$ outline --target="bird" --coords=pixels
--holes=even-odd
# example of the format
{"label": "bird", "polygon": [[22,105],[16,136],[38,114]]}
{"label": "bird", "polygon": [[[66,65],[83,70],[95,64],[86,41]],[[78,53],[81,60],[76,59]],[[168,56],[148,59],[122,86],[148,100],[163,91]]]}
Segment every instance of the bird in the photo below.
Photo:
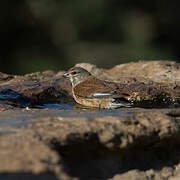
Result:
{"label": "bird", "polygon": [[74,99],[77,103],[82,105],[84,106],[102,109],[114,109],[122,107],[131,107],[131,102],[129,99],[129,94],[121,92],[120,91],[119,85],[113,82],[104,81],[97,78],[85,69],[81,67],[72,67],[74,68],[70,68],[63,76],[65,78],[69,78],[71,82],[72,86],[72,94]]}

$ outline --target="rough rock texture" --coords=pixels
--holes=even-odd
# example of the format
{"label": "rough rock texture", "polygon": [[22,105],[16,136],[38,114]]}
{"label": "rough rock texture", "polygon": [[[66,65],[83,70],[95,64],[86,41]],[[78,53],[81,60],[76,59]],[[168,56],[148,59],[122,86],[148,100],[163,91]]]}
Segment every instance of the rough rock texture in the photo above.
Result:
{"label": "rough rock texture", "polygon": [[[99,78],[103,80],[111,81],[119,83],[119,91],[130,94],[130,99],[134,102],[136,106],[145,107],[145,106],[152,107],[160,107],[164,105],[168,106],[179,106],[180,102],[180,80],[179,69],[180,65],[178,63],[166,61],[154,61],[150,62],[143,62],[133,63],[118,65],[111,69],[99,69],[94,65],[83,63],[75,65],[80,66],[86,69]],[[0,102],[6,100],[6,103],[22,107],[25,106],[33,106],[38,104],[49,103],[68,103],[73,102],[70,81],[62,77],[63,71],[61,71],[56,74],[51,71],[46,71],[41,73],[40,72],[24,75],[26,76],[16,76],[1,74],[0,81],[1,86],[0,89]],[[11,97],[7,98],[7,93]],[[16,100],[18,96],[18,100]],[[3,97],[2,99],[1,94]]]}
{"label": "rough rock texture", "polygon": [[[48,180],[103,180],[107,179],[112,180],[164,180],[168,179],[172,180],[176,180],[180,178],[180,110],[179,106],[180,74],[179,64],[174,62],[153,61],[151,62],[141,62],[118,65],[111,69],[100,69],[93,65],[87,64],[79,64],[76,66],[82,66],[100,78],[104,80],[112,81],[126,85],[125,89],[132,93],[132,98],[136,101],[152,100],[152,107],[154,104],[154,98],[158,98],[158,101],[164,101],[160,104],[163,109],[125,108],[114,110],[99,110],[85,109],[80,106],[73,106],[72,110],[38,109],[36,105],[43,105],[43,103],[57,103],[73,105],[74,102],[71,96],[71,87],[70,82],[62,78],[63,71],[58,72],[57,74],[51,71],[30,74],[23,76],[14,76],[0,73],[0,166],[0,179],[5,180],[19,180],[23,179]],[[18,120],[26,123],[14,126],[10,123],[4,123]],[[177,107],[172,106],[174,102]],[[23,108],[29,106],[31,109]],[[135,91],[138,95],[133,95]]]}
{"label": "rough rock texture", "polygon": [[179,176],[180,149],[180,110],[173,111],[165,109],[160,112],[157,110],[126,110],[121,109],[122,114],[124,110],[128,115],[121,117],[116,116],[94,117],[62,117],[60,114],[55,117],[41,117],[42,110],[34,110],[39,112],[39,117],[34,118],[35,122],[26,126],[15,128],[1,128],[0,145],[0,178],[5,179],[11,178],[16,179],[23,177],[41,179],[49,178],[54,179],[161,179],[174,178]]}

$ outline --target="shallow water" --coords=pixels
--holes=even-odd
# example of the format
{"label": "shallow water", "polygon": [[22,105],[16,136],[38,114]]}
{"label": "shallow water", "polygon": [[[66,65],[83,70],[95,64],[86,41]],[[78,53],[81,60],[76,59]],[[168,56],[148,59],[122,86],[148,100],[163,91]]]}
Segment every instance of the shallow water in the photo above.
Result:
{"label": "shallow water", "polygon": [[51,109],[36,109],[35,111],[32,109],[26,111],[22,111],[20,108],[19,110],[15,110],[10,112],[7,111],[3,112],[0,113],[0,127],[13,127],[22,126],[30,124],[37,121],[33,120],[35,119],[48,117],[89,117],[116,116],[125,117],[130,116],[130,112],[133,111],[129,109],[111,110],[92,110],[88,109],[84,110],[74,109],[69,110]]}
{"label": "shallow water", "polygon": [[[25,96],[9,88],[5,88],[0,91],[0,109],[6,109],[0,112],[0,127],[13,127],[24,126],[38,121],[38,118],[47,117],[89,117],[112,116],[125,117],[132,116],[133,113],[138,112],[167,111],[176,107],[180,107],[178,102],[161,102],[160,104],[156,104],[148,102],[143,102],[140,104],[133,105],[136,107],[129,108],[121,108],[112,110],[102,109],[97,109],[87,108],[79,105],[69,100],[69,102],[66,96],[67,101],[63,104],[57,102],[45,103],[49,101],[48,96],[45,102],[38,101],[39,99],[35,100]],[[31,86],[32,84],[27,82],[25,86]],[[138,107],[145,107],[149,109],[140,108],[136,108]],[[63,96],[59,99],[63,100]],[[169,108],[170,109],[164,109],[164,107]],[[5,132],[0,132],[1,134]],[[59,92],[54,92],[57,93]]]}
{"label": "shallow water", "polygon": [[[99,109],[87,108],[83,106],[79,105],[74,102],[71,102],[67,104],[54,103],[40,104],[41,105],[36,104],[32,105],[34,103],[32,99],[26,97],[10,89],[5,89],[0,92],[0,108],[4,108],[7,110],[5,111],[1,111],[0,114],[0,127],[13,127],[24,126],[38,121],[38,118],[42,118],[61,117],[92,117],[112,116],[125,117],[132,116],[133,113],[138,112],[142,112],[147,111],[145,112],[160,111],[166,111],[166,112],[170,109],[162,109],[163,106],[159,108],[153,108],[152,110],[150,106],[149,109],[147,109],[134,107],[130,108],[121,108],[112,110],[104,109]],[[4,134],[7,132],[2,131],[0,134]]]}
{"label": "shallow water", "polygon": [[132,116],[135,112],[151,112],[160,111],[168,113],[168,112],[173,109],[153,109],[133,108],[123,108],[112,110],[100,109],[102,110],[96,109],[75,109],[77,108],[68,109],[69,107],[66,109],[57,109],[56,104],[51,106],[52,107],[56,106],[56,108],[52,108],[40,109],[36,108],[28,109],[22,109],[9,110],[0,112],[0,127],[13,127],[24,126],[38,121],[38,118],[42,118],[61,117],[90,117],[88,118],[98,117],[109,116],[128,117]]}
{"label": "shallow water", "polygon": [[[134,107],[130,108],[121,108],[112,110],[104,109],[99,109],[87,108],[83,106],[79,105],[74,102],[70,102],[65,104],[59,103],[45,103],[43,104],[39,103],[35,103],[35,101],[30,98],[24,96],[10,89],[5,89],[1,91],[0,92],[0,108],[5,109],[5,111],[1,111],[0,114],[0,127],[13,127],[24,126],[38,121],[38,118],[42,118],[61,117],[95,117],[110,116],[125,117],[132,116],[133,113],[138,112],[166,111],[166,112],[170,110],[170,109],[162,109],[162,107],[166,107],[166,108],[170,105],[164,106],[160,106],[160,108],[154,108],[152,109],[150,105],[148,109]],[[147,108],[146,104],[144,104],[140,107],[145,107]],[[6,132],[2,131],[4,132],[0,132],[0,134],[5,134]],[[171,108],[171,109],[174,107],[174,103]]]}

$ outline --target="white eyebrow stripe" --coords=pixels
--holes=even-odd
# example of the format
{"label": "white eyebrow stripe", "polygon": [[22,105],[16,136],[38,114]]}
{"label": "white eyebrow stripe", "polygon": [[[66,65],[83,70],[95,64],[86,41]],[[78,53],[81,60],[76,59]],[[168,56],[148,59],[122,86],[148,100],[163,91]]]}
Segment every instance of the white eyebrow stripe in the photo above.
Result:
{"label": "white eyebrow stripe", "polygon": [[95,93],[94,92],[93,97],[109,97],[113,95],[110,93]]}

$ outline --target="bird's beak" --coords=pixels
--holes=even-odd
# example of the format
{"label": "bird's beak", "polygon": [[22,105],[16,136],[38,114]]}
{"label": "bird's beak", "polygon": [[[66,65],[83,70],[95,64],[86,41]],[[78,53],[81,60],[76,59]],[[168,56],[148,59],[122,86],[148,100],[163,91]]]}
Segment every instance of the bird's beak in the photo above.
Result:
{"label": "bird's beak", "polygon": [[66,73],[64,74],[63,75],[64,78],[69,78],[69,73]]}

